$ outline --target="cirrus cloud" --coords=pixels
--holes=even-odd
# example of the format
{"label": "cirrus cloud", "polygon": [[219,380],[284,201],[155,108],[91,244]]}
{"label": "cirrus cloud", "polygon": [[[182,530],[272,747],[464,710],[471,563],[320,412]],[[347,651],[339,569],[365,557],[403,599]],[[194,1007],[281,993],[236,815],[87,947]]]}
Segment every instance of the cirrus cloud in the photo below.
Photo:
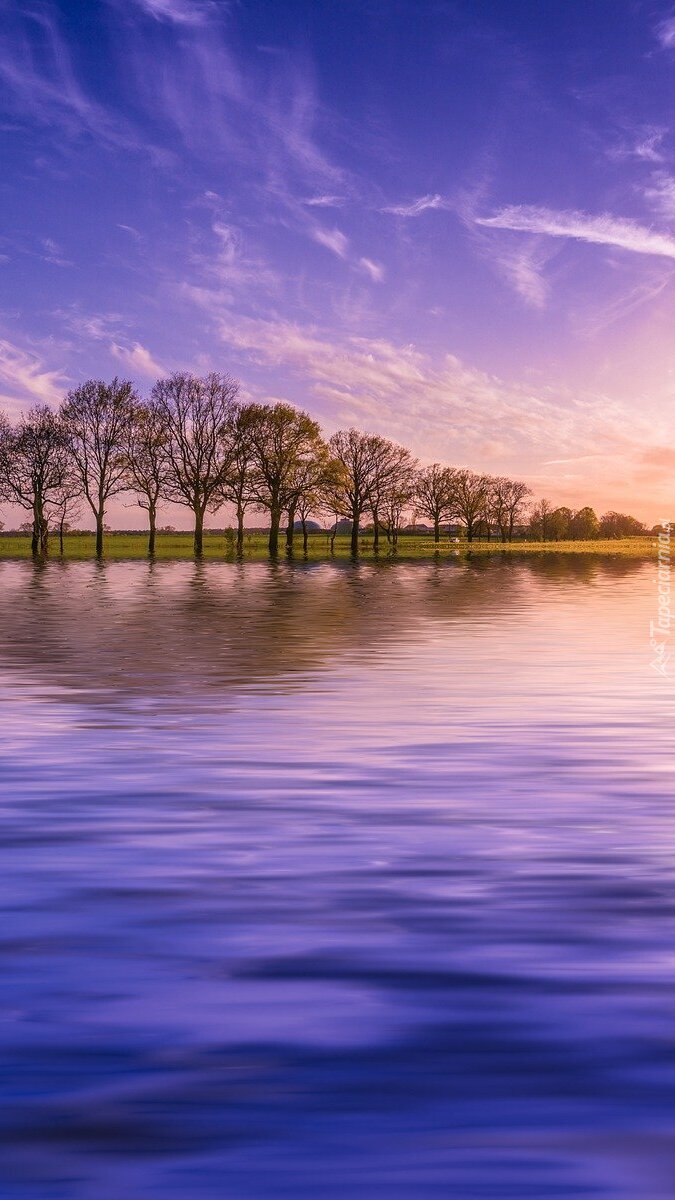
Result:
{"label": "cirrus cloud", "polygon": [[573,210],[557,212],[544,207],[520,205],[510,205],[489,217],[474,217],[475,223],[484,227],[560,237],[583,242],[610,246],[635,253],[675,258],[675,237],[667,233],[655,231],[631,219],[616,217],[610,214],[595,215]]}
{"label": "cirrus cloud", "polygon": [[21,410],[29,403],[36,403],[54,405],[60,401],[68,385],[64,372],[60,368],[48,369],[38,355],[19,347],[6,339],[0,339],[0,401],[12,410]]}
{"label": "cirrus cloud", "polygon": [[134,373],[153,378],[168,374],[166,368],[156,361],[149,350],[138,342],[134,342],[131,346],[126,346],[113,342],[110,347],[111,354],[126,367]]}
{"label": "cirrus cloud", "polygon": [[380,211],[387,213],[404,217],[415,217],[428,210],[447,208],[449,204],[438,194],[428,194],[408,204],[395,205],[383,207]]}

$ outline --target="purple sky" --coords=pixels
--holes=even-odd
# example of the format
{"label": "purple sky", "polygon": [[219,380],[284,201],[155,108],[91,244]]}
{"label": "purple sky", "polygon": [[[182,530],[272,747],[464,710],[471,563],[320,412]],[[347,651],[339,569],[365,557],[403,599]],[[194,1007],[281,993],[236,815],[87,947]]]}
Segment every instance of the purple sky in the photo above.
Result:
{"label": "purple sky", "polygon": [[[451,2],[416,0],[69,0],[0,0],[1,203],[0,404],[13,414],[37,401],[57,403],[67,388],[92,375],[130,377],[145,391],[159,374],[177,368],[229,370],[252,398],[286,398],[311,410],[328,432],[350,423],[397,438],[421,456],[494,473],[515,473],[556,502],[627,510],[651,521],[673,514],[674,410],[675,138],[670,130],[675,96],[675,9],[653,3]],[[143,516],[116,502],[112,525],[142,525]]]}

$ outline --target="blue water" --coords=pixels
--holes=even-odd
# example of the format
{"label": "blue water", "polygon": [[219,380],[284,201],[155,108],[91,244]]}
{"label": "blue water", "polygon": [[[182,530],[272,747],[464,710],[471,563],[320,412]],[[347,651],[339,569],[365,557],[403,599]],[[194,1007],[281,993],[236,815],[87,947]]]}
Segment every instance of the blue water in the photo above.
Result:
{"label": "blue water", "polygon": [[675,1196],[675,683],[650,670],[649,622],[656,614],[655,567],[627,559],[556,559],[352,566],[4,563],[0,568],[1,820],[2,1092],[0,1194],[12,1200],[353,1200]]}

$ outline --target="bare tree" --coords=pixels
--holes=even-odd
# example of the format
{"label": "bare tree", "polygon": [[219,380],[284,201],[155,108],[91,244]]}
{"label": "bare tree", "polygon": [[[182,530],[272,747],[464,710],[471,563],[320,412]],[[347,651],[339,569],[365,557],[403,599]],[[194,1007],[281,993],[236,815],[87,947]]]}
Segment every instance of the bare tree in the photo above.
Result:
{"label": "bare tree", "polygon": [[524,482],[516,480],[510,480],[506,495],[506,510],[508,526],[508,541],[512,542],[516,524],[523,520],[532,491]]}
{"label": "bare tree", "polygon": [[507,477],[489,477],[486,493],[486,502],[484,516],[490,528],[495,524],[499,532],[502,543],[506,543],[508,539],[508,501],[511,482]]}
{"label": "bare tree", "polygon": [[248,435],[249,422],[252,418],[250,405],[235,405],[228,425],[224,432],[227,450],[230,456],[230,463],[223,491],[223,498],[235,506],[237,522],[236,552],[239,557],[243,554],[244,542],[244,520],[247,507],[255,501],[255,496],[252,483],[252,473],[253,457]]}
{"label": "bare tree", "polygon": [[488,478],[466,469],[458,469],[455,473],[454,500],[453,508],[455,513],[466,528],[467,542],[472,542],[479,522],[483,516],[489,483]]}
{"label": "bare tree", "polygon": [[205,513],[216,509],[222,501],[235,452],[228,431],[232,429],[234,407],[239,385],[228,375],[213,373],[201,378],[187,373],[176,373],[154,385],[152,396],[167,430],[166,449],[166,480],[164,486],[167,499],[190,509],[194,516],[194,551],[196,558],[203,555],[203,530]]}
{"label": "bare tree", "polygon": [[73,521],[79,519],[82,493],[78,480],[71,475],[57,491],[55,497],[51,500],[50,509],[54,526],[58,530],[59,544],[59,552],[62,557],[64,553],[64,535],[71,527]]}
{"label": "bare tree", "polygon": [[495,478],[486,474],[481,477],[484,483],[482,502],[477,523],[474,532],[474,536],[483,537],[489,542],[491,541],[493,526],[496,522],[495,509],[495,499],[494,490]]}
{"label": "bare tree", "polygon": [[322,509],[322,498],[320,490],[317,490],[304,493],[298,500],[297,507],[297,515],[301,528],[303,544],[303,554],[307,558],[308,550],[308,522],[312,516],[316,516]]}
{"label": "bare tree", "polygon": [[96,525],[96,555],[102,556],[105,511],[108,500],[126,488],[126,464],[122,446],[136,399],[131,382],[114,379],[109,383],[91,379],[68,394],[60,412],[69,435],[70,449],[76,466],[84,496],[94,516]]}
{"label": "bare tree", "polygon": [[139,507],[148,513],[149,530],[148,543],[148,556],[155,554],[157,508],[164,495],[168,482],[168,427],[164,410],[154,398],[148,401],[134,403],[124,440],[124,453],[126,461],[126,479],[129,489],[135,493]]}
{"label": "bare tree", "polygon": [[326,455],[318,424],[306,413],[286,404],[278,403],[274,405],[255,404],[249,407],[247,430],[252,456],[252,489],[257,503],[270,513],[269,552],[273,558],[278,554],[279,533],[282,514],[290,509],[294,513],[299,497],[317,484],[325,465]]}
{"label": "bare tree", "polygon": [[406,488],[415,463],[409,450],[388,439],[377,435],[370,435],[369,439],[372,464],[368,493],[369,504],[373,518],[374,528],[373,550],[377,554],[379,547],[379,536],[383,513],[392,496]]}
{"label": "bare tree", "polygon": [[416,494],[415,467],[411,464],[407,471],[402,470],[396,479],[391,482],[383,496],[382,511],[383,526],[386,532],[387,540],[393,551],[396,551],[404,514],[409,508]]}
{"label": "bare tree", "polygon": [[336,513],[351,520],[351,553],[354,558],[358,555],[360,521],[363,513],[369,506],[376,465],[374,454],[373,438],[352,428],[338,432],[331,437],[328,444],[332,459],[332,468],[326,491],[327,502]]}
{"label": "bare tree", "polygon": [[57,414],[46,406],[36,406],[13,427],[5,419],[0,426],[0,487],[5,498],[32,514],[31,553],[47,555],[49,540],[49,507],[71,475],[68,438],[63,423]]}
{"label": "bare tree", "polygon": [[451,518],[454,502],[455,470],[435,463],[418,471],[415,496],[418,511],[433,523],[435,544],[440,542],[440,524]]}
{"label": "bare tree", "polygon": [[328,446],[321,440],[316,443],[315,452],[298,462],[293,482],[291,499],[288,508],[288,521],[286,543],[288,552],[292,552],[294,538],[296,513],[300,520],[303,537],[303,553],[307,554],[307,535],[306,522],[311,513],[321,506],[322,487],[330,476],[330,462]]}

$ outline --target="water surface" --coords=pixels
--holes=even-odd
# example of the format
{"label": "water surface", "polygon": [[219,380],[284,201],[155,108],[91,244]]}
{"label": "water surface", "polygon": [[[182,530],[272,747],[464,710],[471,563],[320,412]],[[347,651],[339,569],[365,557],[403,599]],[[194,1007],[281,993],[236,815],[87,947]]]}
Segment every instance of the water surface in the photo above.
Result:
{"label": "water surface", "polygon": [[371,565],[0,564],[2,903],[2,1195],[18,1200],[314,1200],[538,1197],[672,1197],[675,1193],[675,868],[673,798],[675,692],[650,669],[649,625],[657,606],[653,564],[588,557]]}

